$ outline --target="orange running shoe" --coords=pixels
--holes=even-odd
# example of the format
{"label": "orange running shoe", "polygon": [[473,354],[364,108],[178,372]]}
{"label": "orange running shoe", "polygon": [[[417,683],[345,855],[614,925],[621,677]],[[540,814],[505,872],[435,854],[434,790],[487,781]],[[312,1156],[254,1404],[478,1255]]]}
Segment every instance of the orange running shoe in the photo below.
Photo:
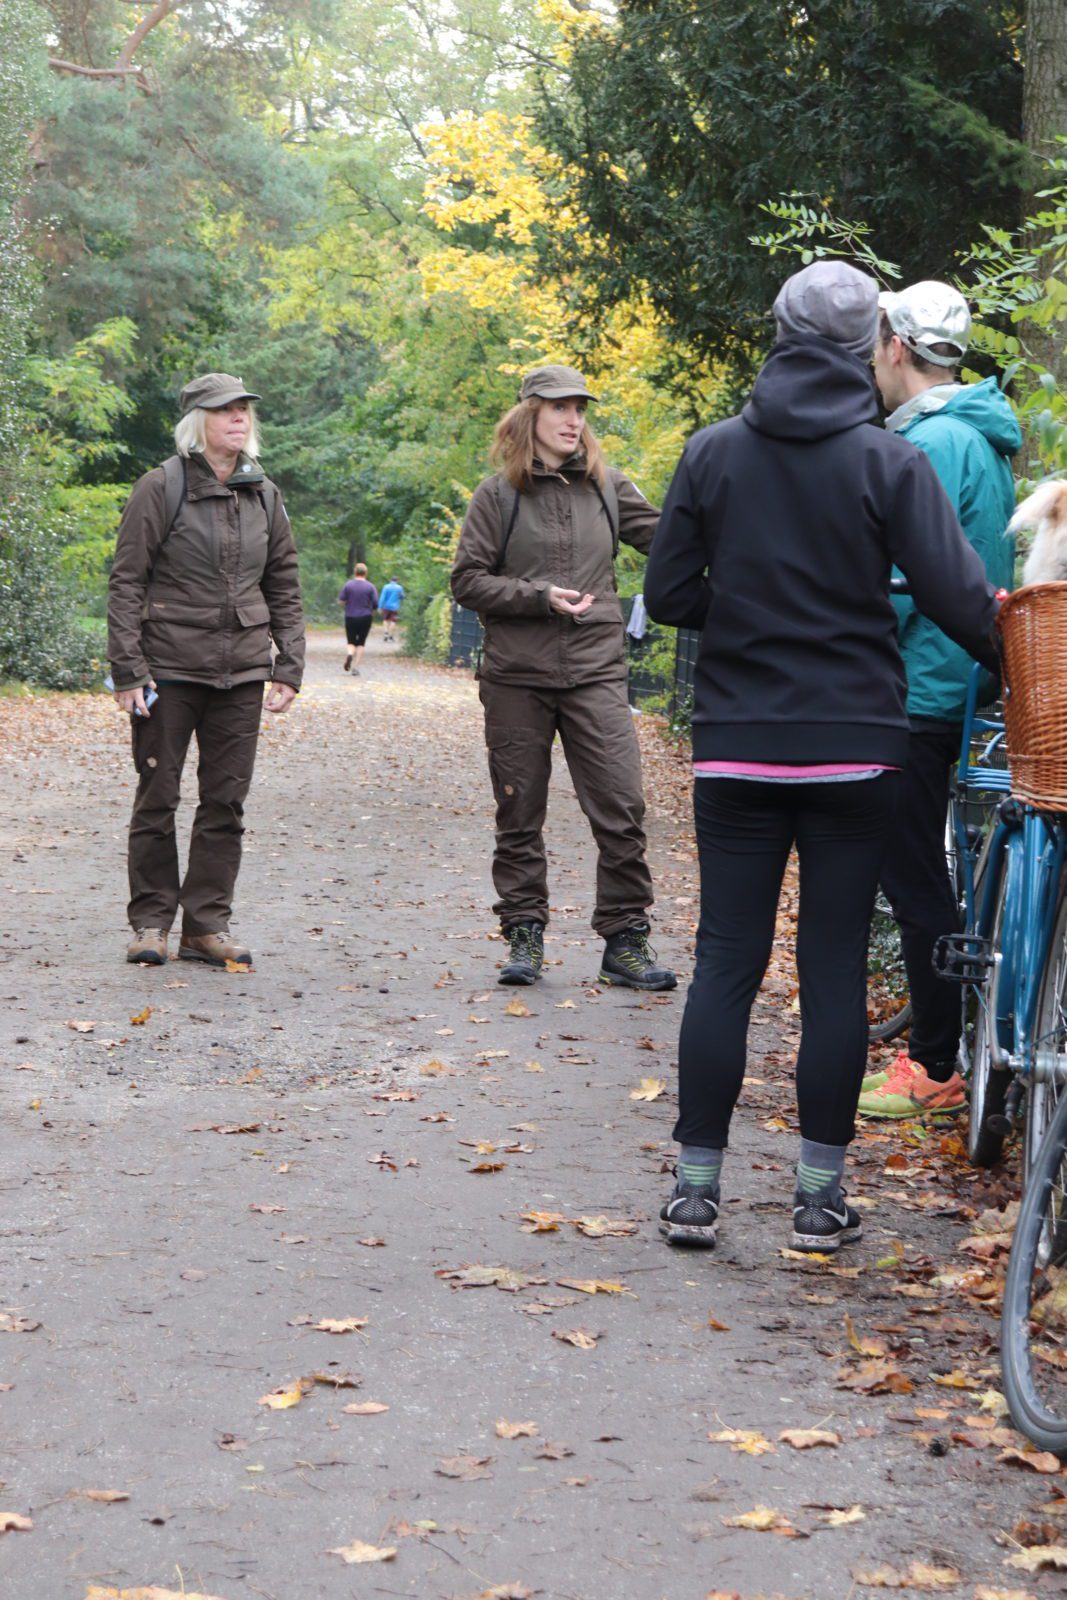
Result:
{"label": "orange running shoe", "polygon": [[909,1058],[906,1052],[900,1052],[883,1082],[861,1094],[858,1105],[859,1114],[873,1118],[898,1119],[953,1115],[963,1109],[967,1103],[965,1085],[957,1071],[943,1084],[930,1078],[923,1067]]}

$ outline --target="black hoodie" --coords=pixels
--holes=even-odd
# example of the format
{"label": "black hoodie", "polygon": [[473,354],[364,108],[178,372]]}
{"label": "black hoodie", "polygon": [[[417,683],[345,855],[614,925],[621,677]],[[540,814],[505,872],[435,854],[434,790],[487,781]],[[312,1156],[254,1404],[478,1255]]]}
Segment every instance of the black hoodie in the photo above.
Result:
{"label": "black hoodie", "polygon": [[917,608],[975,657],[996,671],[992,631],[996,607],[993,591],[928,459],[905,439],[875,426],[878,410],[872,375],[859,358],[819,336],[797,336],[778,343],[762,368],[743,414],[702,430],[689,440],[673,477],[647,566],[643,596],[650,616],[660,622],[701,629],[693,719],[693,758],[786,763],[861,762],[902,766],[907,756],[906,686],[888,584],[893,563],[907,575]]}

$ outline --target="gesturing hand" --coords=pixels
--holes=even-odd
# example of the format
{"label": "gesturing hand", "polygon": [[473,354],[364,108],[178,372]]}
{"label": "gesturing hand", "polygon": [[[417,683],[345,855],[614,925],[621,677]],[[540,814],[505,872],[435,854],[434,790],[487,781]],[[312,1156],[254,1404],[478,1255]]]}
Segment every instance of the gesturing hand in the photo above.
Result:
{"label": "gesturing hand", "polygon": [[594,602],[594,596],[590,593],[582,594],[577,590],[551,586],[548,592],[550,604],[553,610],[561,614],[576,616],[581,616],[587,613]]}
{"label": "gesturing hand", "polygon": [[155,689],[155,684],[150,680],[146,687],[139,686],[133,689],[115,690],[113,696],[114,700],[122,711],[131,715],[137,714],[144,717],[149,718],[151,714],[145,703],[145,689]]}

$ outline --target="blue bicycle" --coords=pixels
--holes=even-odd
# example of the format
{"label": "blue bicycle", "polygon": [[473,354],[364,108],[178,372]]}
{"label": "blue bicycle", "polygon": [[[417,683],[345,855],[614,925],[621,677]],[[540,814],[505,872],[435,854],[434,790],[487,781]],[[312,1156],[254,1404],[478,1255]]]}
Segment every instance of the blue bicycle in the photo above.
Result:
{"label": "blue bicycle", "polygon": [[[988,1167],[1000,1157],[1005,1139],[1018,1129],[1022,1133],[1023,1193],[1006,1282],[1002,1319],[1002,1365],[1005,1396],[1015,1425],[1041,1447],[1067,1456],[1067,814],[1023,801],[1012,794],[1009,772],[996,770],[987,755],[1003,741],[1003,724],[977,712],[980,669],[974,670],[968,698],[957,787],[957,841],[965,911],[963,932],[942,936],[933,959],[939,974],[964,984],[964,1042],[961,1053],[971,1083],[969,1154],[975,1164]],[[966,800],[978,795],[1001,797],[985,832],[966,827]]]}

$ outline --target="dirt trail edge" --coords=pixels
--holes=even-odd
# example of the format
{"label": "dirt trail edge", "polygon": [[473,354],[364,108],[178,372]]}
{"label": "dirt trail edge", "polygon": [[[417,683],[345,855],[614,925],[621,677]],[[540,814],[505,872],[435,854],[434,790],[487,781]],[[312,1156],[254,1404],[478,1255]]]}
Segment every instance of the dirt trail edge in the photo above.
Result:
{"label": "dirt trail edge", "polygon": [[597,989],[599,945],[587,927],[594,852],[564,773],[556,778],[548,828],[554,901],[546,979],[533,990],[498,990],[488,874],[491,817],[476,691],[468,675],[416,667],[373,641],[359,680],[344,676],[339,635],[315,638],[309,683],[290,716],[264,730],[234,924],[256,954],[255,972],[231,975],[176,961],[156,971],[124,966],[124,842],[133,781],[122,720],[101,696],[0,701],[0,1108],[3,1290],[0,1296],[0,1514],[0,1530],[0,1593],[8,1600],[81,1600],[142,1585],[233,1600],[401,1595],[701,1600],[710,1592],[827,1600],[895,1585],[974,1597],[976,1586],[1051,1596],[1063,1576],[1004,1565],[1020,1546],[1067,1543],[1063,1473],[1012,1457],[997,1407],[994,1301],[1003,1248],[985,1211],[1008,1191],[965,1172],[949,1130],[924,1140],[897,1129],[865,1137],[854,1183],[866,1239],[826,1265],[786,1255],[795,1147],[789,1072],[796,1022],[788,962],[777,959],[754,1021],[752,1065],[727,1162],[721,1247],[712,1255],[670,1253],[657,1236],[673,1113],[676,1041],[697,898],[683,760],[644,728],[659,951],[684,974],[675,996]]}

